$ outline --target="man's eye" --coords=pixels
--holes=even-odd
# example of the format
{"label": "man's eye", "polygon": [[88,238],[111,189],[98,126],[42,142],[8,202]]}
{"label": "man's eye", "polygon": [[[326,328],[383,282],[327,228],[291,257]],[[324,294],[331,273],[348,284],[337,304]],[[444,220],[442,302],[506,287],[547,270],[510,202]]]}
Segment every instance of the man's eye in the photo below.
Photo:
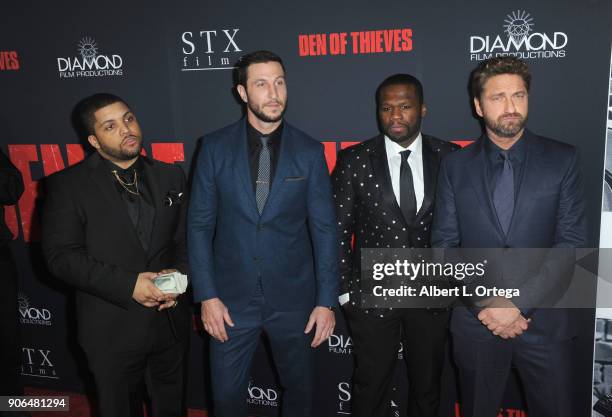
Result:
{"label": "man's eye", "polygon": [[402,108],[402,110],[407,110],[413,107],[409,105],[404,105],[400,108]]}
{"label": "man's eye", "polygon": [[114,125],[113,124],[109,124],[105,126],[105,130],[109,131],[113,129],[114,127]]}

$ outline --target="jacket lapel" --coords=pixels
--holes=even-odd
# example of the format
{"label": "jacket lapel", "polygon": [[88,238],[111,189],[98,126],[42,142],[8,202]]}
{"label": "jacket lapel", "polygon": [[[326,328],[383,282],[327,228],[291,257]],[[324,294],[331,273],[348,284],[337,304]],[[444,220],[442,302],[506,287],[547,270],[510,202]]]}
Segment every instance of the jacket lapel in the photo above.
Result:
{"label": "jacket lapel", "polygon": [[474,152],[473,163],[468,164],[467,169],[473,187],[475,191],[475,195],[480,205],[484,210],[492,225],[496,228],[501,240],[505,240],[503,230],[499,222],[491,197],[490,187],[487,178],[487,164],[484,146],[485,137],[482,135],[478,142],[474,145]]}
{"label": "jacket lapel", "polygon": [[230,147],[230,152],[234,154],[234,160],[233,164],[236,175],[242,184],[243,188],[242,199],[248,207],[254,217],[259,217],[255,195],[252,184],[252,178],[248,153],[248,144],[246,126],[246,117],[240,125],[238,133],[233,139],[234,143]]}
{"label": "jacket lapel", "polygon": [[437,175],[439,164],[439,154],[432,149],[427,136],[423,135],[422,138],[422,154],[423,166],[424,188],[424,197],[420,208],[415,219],[418,220],[430,210],[434,202],[435,196]]}
{"label": "jacket lapel", "polygon": [[148,254],[150,255],[157,252],[153,251],[156,247],[160,229],[158,225],[159,218],[161,214],[163,197],[160,187],[162,179],[159,175],[158,171],[154,166],[154,162],[146,158],[142,157],[144,162],[142,164],[145,175],[145,179],[151,193],[152,203],[155,211],[153,225],[150,238]]}
{"label": "jacket lapel", "polygon": [[401,220],[404,226],[409,226],[403,216],[394,194],[390,176],[389,169],[384,141],[384,136],[380,135],[379,134],[374,145],[375,148],[373,152],[370,156],[373,173],[375,180],[375,184],[379,185],[379,190],[376,190],[384,203],[384,207],[393,212],[393,215]]}
{"label": "jacket lapel", "polygon": [[281,137],[279,156],[273,179],[271,188],[266,203],[262,212],[262,216],[274,202],[278,195],[288,171],[290,164],[291,156],[297,154],[293,147],[291,128],[285,121]]}
{"label": "jacket lapel", "polygon": [[508,231],[508,238],[512,232],[514,226],[519,220],[522,217],[520,213],[524,211],[533,201],[533,199],[525,196],[532,196],[536,195],[536,189],[539,182],[536,177],[538,169],[539,150],[535,141],[531,138],[532,134],[526,130],[522,140],[526,140],[525,160],[523,166],[513,214],[511,222]]}

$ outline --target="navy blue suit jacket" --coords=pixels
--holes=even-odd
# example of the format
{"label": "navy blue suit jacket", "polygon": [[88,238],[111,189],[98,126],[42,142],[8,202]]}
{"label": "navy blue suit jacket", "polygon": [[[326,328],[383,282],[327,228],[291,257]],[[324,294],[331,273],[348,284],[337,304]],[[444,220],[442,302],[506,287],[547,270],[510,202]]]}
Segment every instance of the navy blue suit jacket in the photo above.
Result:
{"label": "navy blue suit jacket", "polygon": [[[501,229],[491,197],[491,185],[486,174],[486,155],[484,144],[487,138],[483,136],[475,143],[463,149],[448,155],[442,162],[439,176],[432,236],[432,246],[446,248],[577,248],[586,246],[586,223],[582,181],[578,166],[577,150],[572,146],[525,131],[524,137],[527,147],[522,175],[516,197],[513,218],[507,234]],[[536,343],[554,340],[562,340],[573,336],[576,330],[569,312],[565,310],[528,308],[521,311],[533,319],[530,327],[521,338],[526,341]],[[551,269],[543,268],[538,274],[526,275],[516,274],[521,268],[520,262],[510,264],[515,286],[521,289],[531,308],[544,301],[545,295],[559,292],[557,276],[569,272],[554,269],[573,267],[572,259],[569,263],[556,262]],[[476,317],[477,311],[464,308],[456,308],[451,323],[451,330],[478,339],[495,337]]]}
{"label": "navy blue suit jacket", "polygon": [[239,311],[247,307],[261,275],[264,294],[268,303],[277,310],[286,311],[311,309],[316,305],[334,307],[337,303],[339,281],[335,211],[330,180],[322,144],[285,122],[281,139],[279,159],[269,196],[260,217],[253,189],[248,154],[246,118],[204,137],[198,158],[192,187],[188,217],[188,244],[191,278],[196,302],[219,297],[231,311]]}

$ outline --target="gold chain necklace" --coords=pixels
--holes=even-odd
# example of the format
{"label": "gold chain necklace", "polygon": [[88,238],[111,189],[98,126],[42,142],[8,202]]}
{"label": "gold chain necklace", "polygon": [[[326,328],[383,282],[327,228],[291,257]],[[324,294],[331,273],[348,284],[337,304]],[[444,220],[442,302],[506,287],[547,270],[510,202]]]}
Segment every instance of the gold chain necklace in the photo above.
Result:
{"label": "gold chain necklace", "polygon": [[[121,179],[116,170],[111,171],[121,186],[128,192],[135,195],[139,195],[139,192],[137,180],[137,172],[138,171],[134,170],[134,178],[133,182],[129,183],[130,182],[125,182]],[[134,186],[136,190],[137,191],[133,191],[128,188],[130,186]]]}

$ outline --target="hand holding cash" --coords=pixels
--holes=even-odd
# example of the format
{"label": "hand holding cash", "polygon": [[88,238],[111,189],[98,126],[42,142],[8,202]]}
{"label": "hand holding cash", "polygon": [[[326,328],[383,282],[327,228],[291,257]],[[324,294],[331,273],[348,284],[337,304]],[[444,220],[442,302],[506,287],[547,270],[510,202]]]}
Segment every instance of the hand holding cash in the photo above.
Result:
{"label": "hand holding cash", "polygon": [[182,294],[185,292],[188,285],[188,281],[187,276],[178,272],[172,272],[159,275],[153,279],[153,282],[157,288],[161,291],[166,294]]}

